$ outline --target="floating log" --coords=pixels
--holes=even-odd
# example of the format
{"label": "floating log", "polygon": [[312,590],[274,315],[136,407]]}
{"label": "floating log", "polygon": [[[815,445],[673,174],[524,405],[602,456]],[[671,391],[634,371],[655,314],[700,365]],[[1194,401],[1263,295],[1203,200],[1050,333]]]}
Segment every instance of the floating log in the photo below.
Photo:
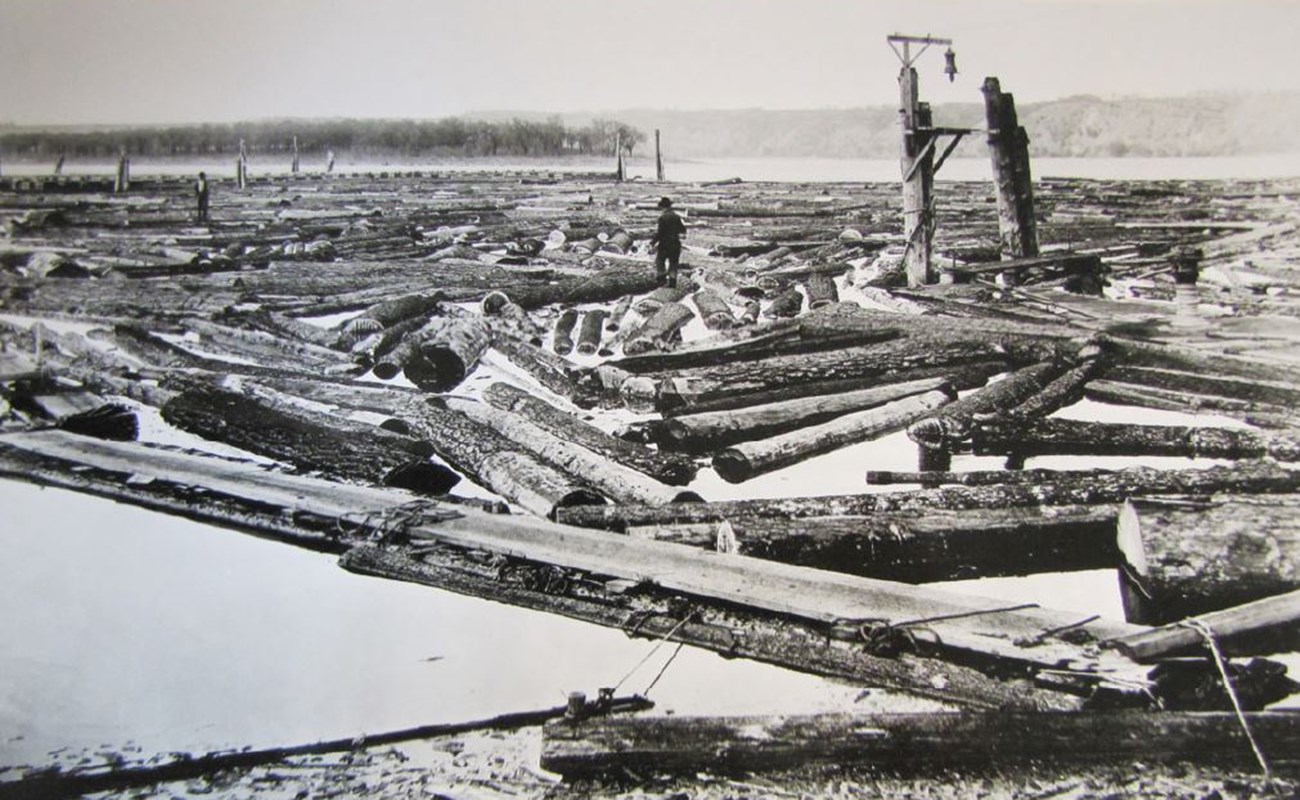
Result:
{"label": "floating log", "polygon": [[427,391],[441,393],[457,387],[475,367],[491,341],[491,334],[485,321],[480,315],[441,319],[413,335],[418,342],[416,351],[403,365],[403,375],[418,387]]}
{"label": "floating log", "polygon": [[673,302],[665,304],[651,315],[641,327],[628,338],[623,347],[624,352],[631,356],[653,350],[666,350],[670,348],[672,339],[680,330],[696,316],[682,303]]}
{"label": "floating log", "polygon": [[135,441],[139,435],[139,422],[136,412],[130,408],[119,403],[105,403],[94,408],[69,414],[56,421],[58,427],[71,433],[116,441]]}
{"label": "floating log", "polygon": [[819,424],[845,414],[860,411],[914,395],[947,387],[945,378],[928,378],[920,380],[771,403],[730,410],[683,414],[651,422],[648,427],[650,439],[664,448],[699,453],[748,440],[767,438],[806,426]]}
{"label": "floating log", "polygon": [[690,296],[707,328],[711,330],[723,330],[736,327],[739,323],[728,305],[717,293],[710,289],[704,287]]}
{"label": "floating log", "polygon": [[690,458],[679,455],[662,453],[614,437],[589,424],[510,384],[497,382],[490,385],[483,393],[484,399],[496,408],[518,414],[554,435],[606,456],[617,463],[642,473],[671,486],[682,486],[692,482],[698,468]]}
{"label": "floating log", "polygon": [[570,440],[556,435],[516,413],[504,411],[482,402],[454,397],[440,398],[441,405],[461,414],[514,443],[516,448],[533,455],[570,475],[579,476],[603,495],[617,502],[631,502],[661,504],[700,500],[694,492],[675,489],[620,464],[611,463],[604,456]]}
{"label": "floating log", "polygon": [[[714,396],[699,401],[692,395],[690,404],[676,401],[685,399],[676,394],[672,381],[666,385],[666,397],[663,403],[663,416],[667,418],[742,409],[803,398],[855,392],[873,388],[881,388],[899,384],[872,377],[814,381],[778,387],[773,389]],[[957,391],[963,391],[984,385],[990,377],[1005,372],[1005,362],[992,360],[948,367],[934,367],[911,370],[899,382],[940,379]]]}
{"label": "floating log", "polygon": [[763,315],[772,318],[791,318],[797,316],[803,309],[803,294],[795,287],[791,287],[774,296]]}
{"label": "floating log", "polygon": [[1092,358],[1062,373],[1048,383],[1041,391],[1031,395],[1028,399],[1005,412],[1008,419],[1031,419],[1047,416],[1082,399],[1088,383],[1101,368],[1102,364],[1100,358]]}
{"label": "floating log", "polygon": [[182,392],[162,407],[162,418],[180,429],[308,470],[313,470],[343,478],[408,489],[422,494],[439,495],[447,493],[461,479],[451,469],[428,461],[435,449],[425,442],[338,417],[325,415],[210,386],[200,386]]}
{"label": "floating log", "polygon": [[693,287],[684,282],[680,285],[674,286],[660,286],[639,300],[635,301],[634,307],[638,313],[648,318],[652,316],[666,305],[679,303],[692,293]]}
{"label": "floating log", "polygon": [[1016,454],[1025,456],[1059,454],[1121,455],[1130,456],[1153,455],[1233,459],[1269,457],[1288,462],[1300,461],[1300,438],[1279,434],[1266,434],[1255,431],[1209,427],[1169,426],[1090,422],[1052,418],[1018,423],[982,423],[975,431],[973,441],[975,452],[982,454]]}
{"label": "floating log", "polygon": [[450,465],[520,507],[541,517],[552,517],[557,508],[572,504],[593,505],[604,503],[606,499],[589,485],[546,463],[503,436],[494,428],[446,406],[435,398],[431,402],[410,404],[400,418],[431,443],[436,453]]}
{"label": "floating log", "polygon": [[780,356],[679,370],[660,376],[660,395],[665,406],[697,404],[718,397],[756,393],[778,388],[795,387],[818,381],[863,379],[860,389],[872,384],[865,379],[874,378],[876,385],[930,377],[966,365],[1006,359],[1005,353],[994,344],[975,345],[964,343],[945,346],[933,346],[894,339],[870,345],[822,352]]}
{"label": "floating log", "polygon": [[1126,504],[1119,522],[1119,546],[1126,562],[1123,594],[1127,618],[1143,624],[1162,624],[1300,589],[1300,497],[1293,495],[1270,495],[1265,497],[1221,496],[1195,502],[1160,502],[1158,498],[1138,499]]}
{"label": "floating log", "polygon": [[1300,635],[1300,589],[1233,607],[1203,614],[1165,626],[1110,640],[1105,643],[1135,661],[1146,662],[1208,650],[1203,630],[1208,630],[1225,653],[1278,652],[1282,650],[1294,650]]}
{"label": "floating log", "polygon": [[357,340],[351,347],[350,351],[354,362],[371,368],[376,377],[386,380],[396,377],[401,371],[400,364],[387,358],[403,339],[428,324],[428,317],[416,316],[396,323],[378,332]]}
{"label": "floating log", "polygon": [[612,506],[605,508],[571,508],[559,513],[558,520],[567,524],[611,530],[625,530],[631,526],[715,522],[750,517],[776,517],[795,518],[858,515],[938,509],[950,510],[1045,505],[1066,505],[1122,502],[1130,497],[1157,494],[1206,495],[1220,493],[1288,493],[1300,491],[1300,473],[1265,460],[1199,469],[1164,470],[1141,467],[1129,468],[1091,478],[1069,478],[1055,483],[943,488],[900,492],[686,503],[665,509],[649,506]]}
{"label": "floating log", "polygon": [[546,284],[517,286],[510,291],[510,298],[525,309],[534,309],[553,304],[578,305],[582,304],[610,302],[628,295],[635,295],[651,291],[658,286],[658,277],[653,264],[622,261],[611,265],[592,275],[568,277]]}
{"label": "floating log", "polygon": [[630,310],[633,298],[630,294],[619,299],[610,312],[606,320],[605,325],[606,330],[611,333],[619,331],[629,310]]}
{"label": "floating log", "polygon": [[1217,413],[1240,419],[1263,428],[1284,429],[1300,427],[1300,419],[1290,407],[1271,405],[1252,401],[1159,389],[1107,380],[1093,380],[1086,385],[1084,397],[1099,402],[1192,413]]}
{"label": "floating log", "polygon": [[[220,772],[283,762],[294,758],[332,753],[351,753],[362,749],[488,730],[511,730],[538,725],[571,714],[571,708],[567,705],[545,709],[509,713],[473,721],[424,725],[405,729],[372,733],[299,745],[235,751],[216,751],[197,756],[181,753],[169,761],[137,765],[119,764],[97,768],[79,768],[74,771],[44,771],[5,784],[6,795],[14,800],[82,797],[87,794],[113,792],[210,776]],[[587,719],[607,713],[624,713],[651,709],[654,704],[641,695],[612,698],[599,704],[583,702],[583,708],[590,711],[577,716]]]}
{"label": "floating log", "polygon": [[808,297],[810,311],[839,302],[838,291],[832,276],[825,273],[815,272],[806,279],[803,285]]}
{"label": "floating log", "polygon": [[[505,298],[505,302],[493,306],[491,311],[484,311],[485,316],[489,318],[489,325],[494,331],[501,330],[540,348],[545,338],[545,329],[533,319],[523,307]],[[504,294],[496,293],[504,298]]]}
{"label": "floating log", "polygon": [[382,302],[370,307],[343,325],[336,342],[337,347],[348,348],[363,337],[380,332],[407,319],[430,316],[438,308],[446,297],[442,292],[436,291],[431,293],[423,293],[411,294]]}
{"label": "floating log", "polygon": [[841,416],[827,422],[765,439],[740,443],[725,449],[714,456],[712,463],[719,476],[731,483],[742,482],[760,474],[781,468],[850,444],[866,441],[903,428],[917,419],[930,413],[951,400],[954,395],[949,391],[934,390],[890,402],[878,407]]}
{"label": "floating log", "polygon": [[580,354],[587,355],[595,354],[598,350],[602,339],[603,327],[607,312],[602,309],[593,309],[583,314],[577,346],[577,350]]}
{"label": "floating log", "polygon": [[741,555],[887,580],[918,583],[1093,569],[1113,568],[1118,558],[1115,530],[1119,507],[1112,505],[1054,506],[875,514],[866,516],[845,515],[788,519],[773,517],[743,517],[722,523],[668,524],[629,528],[628,535],[711,549],[716,549],[720,525],[727,525]]}
{"label": "floating log", "polygon": [[522,370],[547,389],[558,396],[579,402],[581,392],[578,384],[571,375],[571,365],[565,359],[503,331],[495,331],[492,338],[492,347],[507,358],[510,363]]}
{"label": "floating log", "polygon": [[1196,373],[1187,371],[1127,365],[1120,363],[1105,370],[1105,377],[1109,380],[1163,390],[1206,396],[1208,402],[1210,398],[1230,398],[1292,408],[1300,406],[1300,386],[1273,381],[1254,379],[1236,379],[1210,373]]}
{"label": "floating log", "polygon": [[[937,769],[1021,765],[1041,762],[1109,764],[1137,761],[1145,763],[1206,762],[1247,766],[1256,764],[1250,742],[1233,712],[1109,711],[1046,713],[1001,711],[989,713],[830,714],[803,716],[688,717],[674,716],[609,719],[575,723],[556,721],[544,726],[541,767],[570,779],[634,775],[740,774],[821,765],[840,767],[863,766],[903,774],[931,774]],[[1300,712],[1281,710],[1248,713],[1245,721],[1272,763],[1293,765],[1300,750]]]}
{"label": "floating log", "polygon": [[867,485],[919,484],[925,486],[937,486],[951,484],[967,486],[984,486],[1010,484],[1037,484],[1079,479],[1091,480],[1109,474],[1114,471],[1099,469],[1077,470],[1025,469],[1021,470],[975,470],[964,472],[956,472],[940,470],[910,471],[868,470],[865,477]]}
{"label": "floating log", "polygon": [[573,332],[578,320],[578,312],[574,309],[566,309],[558,317],[554,327],[552,341],[552,349],[559,355],[566,355],[572,352],[574,347]]}
{"label": "floating log", "polygon": [[949,449],[970,437],[978,417],[1004,414],[1033,397],[1042,393],[1047,385],[1061,372],[1061,367],[1052,362],[1045,362],[1018,370],[966,397],[943,407],[939,412],[912,424],[908,430],[908,436],[915,442],[931,449]]}
{"label": "floating log", "polygon": [[739,320],[742,325],[752,325],[757,323],[761,312],[761,305],[757,299],[750,299],[745,302],[741,316]]}

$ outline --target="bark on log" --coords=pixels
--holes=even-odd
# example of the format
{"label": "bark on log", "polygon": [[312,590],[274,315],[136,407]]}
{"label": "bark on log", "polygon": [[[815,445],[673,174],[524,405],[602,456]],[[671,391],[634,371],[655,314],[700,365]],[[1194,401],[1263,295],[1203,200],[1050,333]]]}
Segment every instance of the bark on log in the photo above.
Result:
{"label": "bark on log", "polygon": [[937,413],[915,423],[908,428],[908,436],[915,442],[931,449],[949,449],[969,438],[978,418],[990,415],[1001,416],[1039,393],[1063,370],[1055,362],[1045,362],[1015,371],[1001,380],[990,384],[976,392],[944,407]]}
{"label": "bark on log", "polygon": [[213,387],[197,387],[181,393],[162,407],[162,419],[181,429],[308,470],[319,471],[342,478],[404,488],[428,495],[446,494],[461,478],[445,466],[429,462],[428,458],[435,450],[429,443],[344,419],[282,406],[272,406],[264,400]]}
{"label": "bark on log", "polygon": [[403,365],[403,375],[419,388],[436,393],[445,392],[458,386],[476,366],[491,342],[491,334],[485,321],[480,315],[440,319],[413,335],[418,342],[417,349]]}
{"label": "bark on log", "polygon": [[767,439],[741,443],[725,449],[714,456],[712,463],[719,476],[731,483],[742,482],[751,478],[851,444],[869,440],[905,427],[915,420],[932,412],[951,400],[953,395],[947,391],[934,390],[894,401],[878,407],[845,415],[821,424],[793,431]]}
{"label": "bark on log", "polygon": [[1300,419],[1291,408],[1244,400],[1165,390],[1107,380],[1093,380],[1086,387],[1084,397],[1098,402],[1192,413],[1211,412],[1233,417],[1263,428],[1276,429],[1300,428]]}
{"label": "bark on log", "polygon": [[691,297],[707,328],[711,330],[724,330],[736,327],[739,323],[727,303],[715,292],[710,289],[704,288],[694,293]]}
{"label": "bark on log", "polygon": [[604,321],[607,316],[607,312],[601,309],[594,309],[585,313],[582,319],[577,346],[577,350],[580,354],[587,355],[595,354],[599,349],[602,337]]}
{"label": "bark on log", "polygon": [[406,295],[379,303],[369,308],[345,324],[339,333],[335,346],[341,349],[350,347],[363,337],[380,332],[398,323],[412,318],[427,317],[436,311],[446,297],[442,292],[437,291],[430,293],[420,293]]}
{"label": "bark on log", "polygon": [[699,500],[699,496],[693,492],[673,488],[620,465],[612,464],[602,456],[580,445],[559,437],[517,414],[500,410],[482,402],[446,396],[440,400],[446,409],[456,411],[514,443],[515,447],[571,475],[578,476],[605,496],[617,502],[665,504]]}
{"label": "bark on log", "polygon": [[1256,431],[1206,427],[1168,426],[1089,422],[1051,418],[1025,423],[983,423],[976,429],[973,440],[975,452],[982,454],[1014,454],[1026,456],[1056,454],[1121,455],[1129,456],[1152,455],[1234,459],[1268,457],[1287,462],[1300,461],[1300,438],[1278,434],[1264,434]]}
{"label": "bark on log", "polygon": [[624,319],[630,310],[633,297],[630,295],[626,295],[618,300],[610,312],[605,324],[606,330],[611,333],[619,331],[624,322]]}
{"label": "bark on log", "polygon": [[720,412],[794,400],[802,398],[854,392],[897,385],[901,382],[940,379],[957,391],[963,391],[984,385],[990,377],[1005,372],[1006,364],[1001,361],[983,361],[956,366],[924,368],[912,370],[894,382],[873,377],[811,381],[767,390],[715,396],[686,404],[673,391],[672,383],[668,383],[665,401],[660,403],[665,418]]}
{"label": "bark on log", "polygon": [[499,305],[494,306],[491,312],[483,312],[489,320],[489,326],[495,331],[504,331],[537,347],[543,346],[546,330],[530,316],[524,308],[506,298],[504,294],[498,293],[505,301]]}
{"label": "bark on log", "polygon": [[628,355],[634,355],[652,350],[665,350],[670,349],[673,337],[696,316],[683,304],[674,302],[666,304],[653,314],[625,343],[623,349]]}
{"label": "bark on log", "polygon": [[[1210,761],[1245,766],[1256,764],[1250,744],[1233,712],[1119,711],[1048,713],[1002,711],[994,713],[918,713],[757,717],[645,717],[550,723],[544,727],[541,767],[570,779],[633,774],[738,774],[824,765],[840,768],[857,765],[903,774],[928,774],[937,768],[1003,766],[1048,761],[1085,763]],[[1276,763],[1294,764],[1300,748],[1300,713],[1282,710],[1249,713],[1246,719],[1262,750]]]}
{"label": "bark on log", "polygon": [[555,353],[562,356],[571,353],[574,347],[573,331],[578,319],[578,313],[576,309],[566,309],[558,317],[554,327],[552,341],[552,348]]}
{"label": "bark on log", "polygon": [[763,315],[770,318],[792,318],[798,316],[803,307],[803,296],[796,287],[791,287],[774,296]]}
{"label": "bark on log", "polygon": [[1285,469],[1267,460],[1204,469],[1164,470],[1138,467],[1121,470],[1091,479],[1068,479],[1060,482],[1035,485],[1009,485],[950,488],[885,493],[687,503],[664,509],[651,506],[613,506],[602,509],[569,509],[557,518],[570,525],[625,531],[629,526],[709,522],[751,517],[777,517],[796,518],[843,515],[866,515],[934,509],[950,510],[1045,505],[1067,505],[1123,502],[1130,497],[1157,494],[1205,495],[1219,493],[1286,493],[1300,491],[1300,471]]}
{"label": "bark on log", "polygon": [[557,508],[568,505],[593,505],[605,502],[605,498],[587,485],[524,451],[491,427],[435,401],[411,403],[400,417],[429,442],[443,460],[478,483],[528,511],[545,518],[553,518]]}
{"label": "bark on log", "polygon": [[[499,330],[493,333],[492,347],[507,358],[514,366],[522,370],[552,393],[582,405],[585,395],[571,374],[571,365],[566,360],[530,343],[523,341],[508,333]],[[595,404],[593,399],[587,405]]]}
{"label": "bark on log", "polygon": [[1211,612],[1174,624],[1111,640],[1105,643],[1135,661],[1147,662],[1209,649],[1200,627],[1208,629],[1223,651],[1230,654],[1246,654],[1294,650],[1300,637],[1300,590],[1253,601],[1243,605]]}
{"label": "bark on log", "polygon": [[635,302],[634,306],[637,312],[648,319],[667,305],[679,303],[692,293],[693,287],[684,282],[678,286],[661,286]]}
{"label": "bark on log", "polygon": [[783,321],[763,326],[759,329],[712,337],[699,343],[678,348],[670,353],[653,353],[619,359],[612,365],[636,374],[660,371],[707,367],[743,360],[751,360],[775,356],[827,351],[850,346],[860,346],[898,338],[898,330],[885,328],[874,330],[869,333],[854,333],[825,336],[804,337],[797,323]]}
{"label": "bark on log", "polygon": [[690,458],[679,455],[660,453],[609,435],[595,427],[510,384],[497,382],[491,385],[484,391],[483,398],[496,408],[521,415],[536,425],[556,436],[601,454],[624,466],[642,473],[671,486],[684,486],[694,479],[698,467]]}
{"label": "bark on log", "polygon": [[1245,380],[1219,376],[1212,373],[1197,373],[1178,370],[1118,364],[1105,370],[1105,377],[1109,380],[1163,390],[1213,397],[1230,398],[1293,408],[1300,405],[1300,386],[1272,381],[1255,379]]}
{"label": "bark on log", "polygon": [[1101,359],[1093,358],[1066,371],[1052,380],[1040,391],[1006,412],[1008,419],[1030,419],[1048,416],[1058,410],[1074,403],[1083,397],[1087,384],[1101,368]]}
{"label": "bark on log", "polygon": [[839,302],[838,291],[832,276],[825,273],[813,273],[804,281],[804,287],[807,292],[810,310],[815,310]]}
{"label": "bark on log", "polygon": [[1126,504],[1118,526],[1119,545],[1126,562],[1123,598],[1128,619],[1143,624],[1162,624],[1300,589],[1300,497],[1293,495],[1271,495],[1266,497],[1222,496],[1200,503],[1175,503],[1139,499]]}
{"label": "bark on log", "polygon": [[1027,469],[1023,470],[976,470],[965,472],[957,472],[942,470],[911,471],[867,470],[866,483],[871,485],[919,484],[925,486],[955,485],[974,486],[1037,484],[1080,479],[1091,480],[1111,474],[1113,470],[1092,469],[1082,470]]}
{"label": "bark on log", "polygon": [[1110,505],[1028,507],[799,518],[745,517],[723,523],[669,524],[629,528],[628,535],[711,549],[717,548],[720,525],[727,525],[741,554],[780,562],[888,580],[915,583],[1111,568],[1118,562],[1115,533],[1118,506]]}
{"label": "bark on log", "polygon": [[404,338],[427,325],[429,317],[417,316],[393,324],[383,330],[360,339],[353,344],[350,350],[354,363],[371,368],[377,377],[386,380],[393,378],[400,372],[400,365],[385,359]]}
{"label": "bark on log", "polygon": [[815,381],[874,378],[874,385],[863,379],[862,387],[929,377],[943,373],[942,369],[918,374],[919,370],[934,368],[954,369],[964,365],[1005,359],[1005,354],[995,344],[971,345],[965,343],[934,347],[923,344],[918,346],[906,340],[891,340],[877,344],[818,353],[778,356],[750,361],[679,370],[660,377],[662,385],[660,391],[664,406],[696,404],[716,397],[745,394],[802,385]]}
{"label": "bark on log", "polygon": [[[525,309],[534,309],[553,304],[564,304],[573,305],[609,302],[628,295],[635,295],[650,291],[658,286],[658,278],[654,265],[635,262],[620,262],[590,276],[567,277],[549,284],[521,286],[511,289],[510,298]],[[511,285],[511,280],[501,281],[496,285]]]}
{"label": "bark on log", "polygon": [[842,415],[863,410],[921,393],[945,388],[948,384],[944,378],[929,378],[920,380],[753,406],[747,408],[710,412],[684,414],[653,421],[648,426],[649,438],[662,448],[697,453],[705,452],[745,441],[770,437],[800,428],[825,422]]}

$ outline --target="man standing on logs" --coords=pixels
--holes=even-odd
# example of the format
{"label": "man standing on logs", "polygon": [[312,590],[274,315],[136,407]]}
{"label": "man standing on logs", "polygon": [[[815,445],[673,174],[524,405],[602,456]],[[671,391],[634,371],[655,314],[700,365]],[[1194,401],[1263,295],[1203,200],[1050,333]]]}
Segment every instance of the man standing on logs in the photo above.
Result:
{"label": "man standing on logs", "polygon": [[205,172],[201,171],[195,184],[195,188],[197,203],[197,220],[203,222],[208,220],[210,199],[210,190]]}
{"label": "man standing on logs", "polygon": [[672,200],[667,197],[662,197],[657,206],[663,210],[658,220],[657,232],[651,238],[652,247],[657,246],[656,265],[657,275],[661,285],[675,287],[681,252],[681,237],[685,236],[686,229],[681,219],[672,208]]}

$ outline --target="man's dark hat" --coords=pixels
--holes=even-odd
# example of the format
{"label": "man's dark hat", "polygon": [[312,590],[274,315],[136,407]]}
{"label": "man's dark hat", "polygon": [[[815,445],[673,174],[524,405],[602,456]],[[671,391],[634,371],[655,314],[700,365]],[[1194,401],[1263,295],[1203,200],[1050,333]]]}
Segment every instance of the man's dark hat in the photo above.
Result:
{"label": "man's dark hat", "polygon": [[656,206],[659,208],[670,208],[672,205],[672,200],[668,197],[662,197]]}

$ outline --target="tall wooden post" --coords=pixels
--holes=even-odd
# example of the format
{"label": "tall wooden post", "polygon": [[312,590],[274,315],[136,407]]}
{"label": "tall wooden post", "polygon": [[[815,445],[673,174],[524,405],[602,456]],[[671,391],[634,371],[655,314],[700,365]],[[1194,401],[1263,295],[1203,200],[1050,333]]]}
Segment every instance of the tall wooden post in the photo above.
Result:
{"label": "tall wooden post", "polygon": [[236,166],[236,182],[237,188],[242,189],[246,188],[247,178],[247,162],[245,142],[241,137],[239,147],[239,154]]}
{"label": "tall wooden post", "polygon": [[655,133],[656,171],[656,180],[662,183],[665,179],[665,175],[661,149],[660,130],[656,128]]}
{"label": "tall wooden post", "polygon": [[916,70],[905,63],[899,74],[900,98],[900,113],[903,135],[901,157],[901,167],[903,178],[903,200],[904,234],[907,242],[904,263],[909,287],[934,283],[935,277],[931,265],[932,244],[934,229],[934,202],[933,198],[934,148],[930,146],[932,118],[929,104],[919,102],[917,75]]}
{"label": "tall wooden post", "polygon": [[296,135],[292,139],[292,157],[291,172],[295,175],[299,173],[300,169],[300,160],[298,142]]}
{"label": "tall wooden post", "polygon": [[623,157],[623,151],[621,137],[621,131],[617,131],[615,135],[616,163],[616,181],[622,182],[625,178],[625,167]]}
{"label": "tall wooden post", "polygon": [[989,150],[992,162],[996,188],[1002,258],[1020,258],[1036,256],[1039,252],[1034,211],[1032,181],[1028,152],[1028,137],[1024,128],[1019,126],[1013,95],[1001,91],[998,78],[987,76],[982,87],[985,100]]}
{"label": "tall wooden post", "polygon": [[129,190],[130,178],[130,161],[124,147],[120,153],[114,185],[114,193],[124,193]]}

